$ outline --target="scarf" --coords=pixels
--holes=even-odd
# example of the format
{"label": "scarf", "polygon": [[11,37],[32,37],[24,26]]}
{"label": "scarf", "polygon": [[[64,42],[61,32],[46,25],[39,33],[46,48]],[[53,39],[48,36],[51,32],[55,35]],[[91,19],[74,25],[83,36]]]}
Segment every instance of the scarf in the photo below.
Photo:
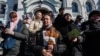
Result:
{"label": "scarf", "polygon": [[[16,40],[13,36],[7,35],[6,39],[4,40],[3,47],[5,49],[10,49],[14,47]],[[20,28],[22,25],[22,21],[20,20],[13,22],[8,22],[8,23],[6,27],[6,28],[10,28],[10,30],[12,30],[16,32],[20,32]],[[15,30],[16,25],[17,27]]]}

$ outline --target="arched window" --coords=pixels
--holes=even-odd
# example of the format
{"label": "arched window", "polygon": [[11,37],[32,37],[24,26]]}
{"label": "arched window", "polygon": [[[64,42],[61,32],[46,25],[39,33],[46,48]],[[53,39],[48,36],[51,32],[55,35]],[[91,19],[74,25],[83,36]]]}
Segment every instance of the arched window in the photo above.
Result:
{"label": "arched window", "polygon": [[4,14],[5,13],[5,9],[6,5],[5,4],[1,4],[0,7],[1,5],[0,10],[0,14]]}
{"label": "arched window", "polygon": [[17,11],[18,4],[14,4],[13,9],[15,11]]}
{"label": "arched window", "polygon": [[72,12],[78,12],[78,7],[77,3],[73,2],[72,5]]}
{"label": "arched window", "polygon": [[86,8],[87,12],[90,12],[92,10],[92,6],[90,2],[86,2]]}

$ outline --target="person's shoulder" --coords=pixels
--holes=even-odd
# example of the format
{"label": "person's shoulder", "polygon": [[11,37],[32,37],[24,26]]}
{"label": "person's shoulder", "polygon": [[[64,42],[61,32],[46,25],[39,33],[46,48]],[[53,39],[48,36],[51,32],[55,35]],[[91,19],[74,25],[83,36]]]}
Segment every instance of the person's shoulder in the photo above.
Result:
{"label": "person's shoulder", "polygon": [[90,21],[86,21],[81,24],[83,25],[87,25],[91,22]]}
{"label": "person's shoulder", "polygon": [[31,24],[33,24],[37,21],[34,20],[33,19],[30,23]]}
{"label": "person's shoulder", "polygon": [[20,19],[18,22],[19,25],[21,26],[25,26],[25,24],[23,24],[23,20]]}
{"label": "person's shoulder", "polygon": [[19,20],[18,23],[23,25],[23,20]]}

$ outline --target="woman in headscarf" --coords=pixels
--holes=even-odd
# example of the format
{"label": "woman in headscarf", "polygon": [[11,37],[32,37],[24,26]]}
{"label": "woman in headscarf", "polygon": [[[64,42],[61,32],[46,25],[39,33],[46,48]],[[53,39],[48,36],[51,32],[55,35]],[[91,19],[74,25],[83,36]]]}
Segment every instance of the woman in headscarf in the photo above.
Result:
{"label": "woman in headscarf", "polygon": [[2,36],[4,39],[3,43],[2,41],[3,52],[3,56],[25,56],[20,54],[23,52],[24,48],[24,41],[26,41],[26,39],[27,39],[29,35],[27,27],[25,25],[24,26],[22,22],[18,17],[18,16],[17,12],[13,11],[11,13],[10,11],[9,18],[10,16],[10,21],[8,21],[8,24],[7,22],[6,27],[4,31],[3,30],[3,35]]}

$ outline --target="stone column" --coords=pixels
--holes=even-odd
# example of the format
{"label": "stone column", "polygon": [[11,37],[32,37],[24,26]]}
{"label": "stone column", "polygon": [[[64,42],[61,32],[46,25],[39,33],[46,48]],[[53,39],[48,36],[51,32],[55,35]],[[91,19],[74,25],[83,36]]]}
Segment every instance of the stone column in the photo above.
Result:
{"label": "stone column", "polygon": [[55,18],[58,14],[59,13],[59,9],[61,6],[61,1],[59,0],[55,0],[55,5],[54,3],[56,11],[52,11],[54,15],[54,20]]}
{"label": "stone column", "polygon": [[23,1],[24,0],[18,0],[18,12],[17,10],[19,18],[22,19],[23,19],[24,13]]}
{"label": "stone column", "polygon": [[66,3],[65,13],[70,13],[72,16],[72,0],[66,0],[65,4]]}
{"label": "stone column", "polygon": [[67,0],[62,0],[61,8],[62,6],[62,8],[66,8],[67,6]]}
{"label": "stone column", "polygon": [[86,21],[88,19],[88,15],[87,14],[85,1],[84,0],[81,4],[81,9],[82,7],[81,12],[82,17],[83,15],[84,20],[82,21]]}
{"label": "stone column", "polygon": [[5,21],[8,21],[9,19],[9,13],[13,10],[14,0],[6,0],[6,6],[5,10],[6,8],[5,13]]}
{"label": "stone column", "polygon": [[96,0],[95,5],[96,3],[96,9],[100,11],[100,0]]}
{"label": "stone column", "polygon": [[0,4],[0,13],[2,13],[2,8],[1,10],[2,4]]}

